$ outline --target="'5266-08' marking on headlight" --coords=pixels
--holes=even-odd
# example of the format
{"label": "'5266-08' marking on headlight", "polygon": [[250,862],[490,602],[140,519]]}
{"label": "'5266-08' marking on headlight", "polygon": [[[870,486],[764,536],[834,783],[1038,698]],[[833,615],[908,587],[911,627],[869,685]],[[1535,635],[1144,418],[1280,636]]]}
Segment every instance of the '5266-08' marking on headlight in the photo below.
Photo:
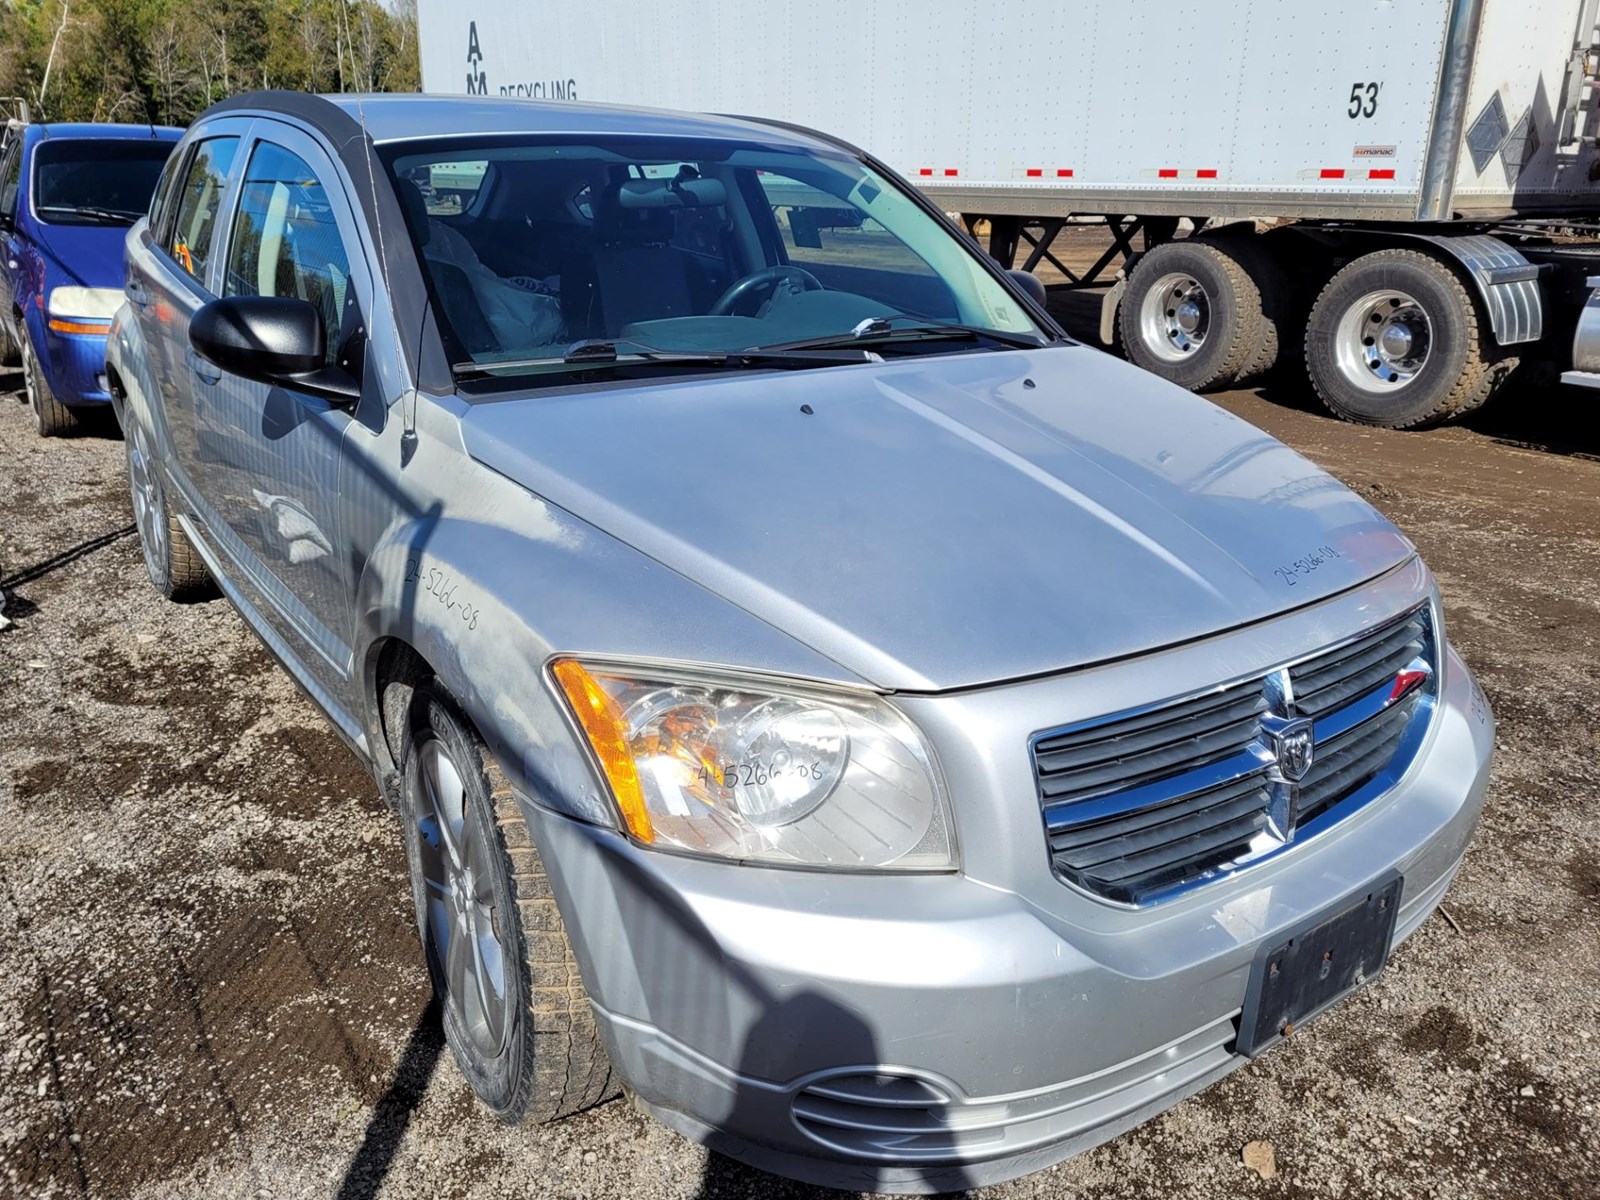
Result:
{"label": "'5266-08' marking on headlight", "polygon": [[1332,546],[1324,545],[1316,548],[1313,552],[1286,565],[1275,568],[1273,573],[1289,586],[1295,586],[1298,581],[1296,577],[1309,575],[1329,560],[1341,558],[1341,554]]}
{"label": "'5266-08' marking on headlight", "polygon": [[424,594],[432,596],[449,611],[457,612],[469,630],[475,630],[481,609],[466,602],[455,599],[457,584],[449,575],[433,567],[423,568],[419,558],[407,559],[405,583],[422,582]]}
{"label": "'5266-08' marking on headlight", "polygon": [[809,763],[756,760],[724,764],[719,770],[716,766],[702,767],[697,771],[696,777],[701,785],[732,789],[739,786],[764,786],[769,783],[787,778],[799,780],[822,780],[825,776],[824,764],[817,762]]}

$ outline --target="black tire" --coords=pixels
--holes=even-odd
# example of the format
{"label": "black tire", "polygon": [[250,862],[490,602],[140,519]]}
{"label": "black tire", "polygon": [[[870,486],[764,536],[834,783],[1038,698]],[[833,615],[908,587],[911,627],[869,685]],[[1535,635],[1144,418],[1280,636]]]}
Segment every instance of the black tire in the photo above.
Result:
{"label": "black tire", "polygon": [[19,352],[24,378],[25,394],[33,413],[37,432],[43,437],[63,436],[77,430],[79,422],[75,413],[56,398],[40,367],[25,330],[22,330]]}
{"label": "black tire", "polygon": [[[1307,325],[1305,344],[1306,366],[1315,390],[1326,407],[1337,416],[1353,422],[1395,429],[1416,429],[1436,425],[1481,407],[1517,365],[1517,359],[1500,351],[1489,336],[1465,281],[1449,264],[1429,254],[1409,249],[1384,249],[1354,260],[1332,277],[1314,303]],[[1357,310],[1374,307],[1367,299],[1389,290],[1414,300],[1425,315],[1427,350],[1411,377],[1386,388],[1359,385],[1350,374],[1366,370],[1356,359],[1350,329],[1360,322]],[[1377,301],[1399,307],[1399,300]]]}
{"label": "black tire", "polygon": [[217,589],[204,562],[172,512],[158,465],[153,461],[150,439],[129,413],[124,443],[128,467],[131,499],[147,572],[153,586],[168,600],[186,604],[216,597]]}
{"label": "black tire", "polygon": [[0,319],[0,367],[18,367],[21,362],[20,350],[8,327],[4,321]]}
{"label": "black tire", "polygon": [[1255,348],[1239,371],[1235,381],[1243,382],[1259,378],[1273,371],[1303,339],[1303,328],[1297,327],[1302,318],[1297,311],[1292,284],[1274,254],[1272,245],[1253,232],[1224,234],[1216,240],[1234,259],[1256,287],[1261,316]]}
{"label": "black tire", "polygon": [[[1264,256],[1258,257],[1243,235],[1189,239],[1164,243],[1138,258],[1120,305],[1118,327],[1121,342],[1132,363],[1194,391],[1231,386],[1259,363],[1276,357],[1276,332],[1265,315],[1262,292],[1245,263],[1263,271]],[[1162,301],[1156,290],[1167,293],[1166,282],[1176,277],[1194,281],[1204,293],[1205,315],[1202,339],[1188,350],[1150,329],[1145,316],[1158,321]]]}
{"label": "black tire", "polygon": [[[440,1003],[446,1039],[464,1076],[487,1107],[506,1123],[543,1123],[568,1117],[620,1093],[541,860],[511,787],[479,737],[449,698],[428,682],[415,688],[401,746],[401,808],[418,925],[433,986]],[[462,838],[470,835],[497,866],[491,875],[493,925],[503,964],[504,1035],[497,1053],[485,1053],[471,1032],[467,998],[453,996],[429,909],[424,860],[424,813],[433,811],[423,789],[423,752],[446,754],[462,785]]]}

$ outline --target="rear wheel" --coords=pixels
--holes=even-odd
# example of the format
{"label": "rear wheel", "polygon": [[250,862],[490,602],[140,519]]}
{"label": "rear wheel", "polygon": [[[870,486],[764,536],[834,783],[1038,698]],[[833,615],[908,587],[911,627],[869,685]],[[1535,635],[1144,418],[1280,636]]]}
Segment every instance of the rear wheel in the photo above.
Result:
{"label": "rear wheel", "polygon": [[1258,258],[1239,238],[1193,238],[1159,245],[1138,259],[1122,299],[1119,324],[1122,344],[1132,362],[1189,390],[1228,387],[1276,356],[1276,341],[1263,305],[1263,292],[1244,265]]}
{"label": "rear wheel", "polygon": [[507,1123],[553,1121],[592,1106],[619,1092],[546,875],[516,799],[493,757],[450,700],[428,683],[414,691],[402,751],[401,804],[419,928],[449,1044],[464,1076],[487,1106]]}
{"label": "rear wheel", "polygon": [[1423,428],[1469,412],[1484,404],[1518,362],[1498,351],[1481,325],[1476,305],[1458,274],[1445,262],[1415,250],[1389,249],[1366,255],[1345,266],[1329,281],[1312,308],[1306,331],[1306,363],[1314,388],[1328,409],[1349,421],[1397,429]]}
{"label": "rear wheel", "polygon": [[27,400],[33,412],[37,432],[44,437],[60,436],[76,430],[79,422],[73,411],[58,401],[45,377],[24,328],[21,332],[19,351]]}
{"label": "rear wheel", "polygon": [[149,437],[130,413],[124,442],[127,459],[132,505],[147,572],[152,583],[168,600],[185,601],[209,598],[216,591],[207,568],[170,510],[158,466],[152,457]]}

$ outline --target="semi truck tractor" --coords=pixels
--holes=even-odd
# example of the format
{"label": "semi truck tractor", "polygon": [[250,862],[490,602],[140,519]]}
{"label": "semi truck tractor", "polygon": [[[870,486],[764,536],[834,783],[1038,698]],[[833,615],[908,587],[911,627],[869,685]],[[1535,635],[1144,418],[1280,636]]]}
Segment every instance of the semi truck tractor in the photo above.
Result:
{"label": "semi truck tractor", "polygon": [[[621,103],[737,114],[828,130],[863,148],[921,188],[1008,268],[1057,267],[1061,288],[1101,288],[1100,335],[1141,366],[1193,390],[1223,388],[1278,370],[1305,371],[1326,407],[1345,419],[1402,429],[1436,424],[1474,411],[1512,378],[1556,370],[1567,383],[1600,388],[1600,219],[1597,0],[1186,0],[1000,1],[982,6],[932,0],[594,0],[582,5],[530,5],[512,0],[418,0],[423,83],[428,91]],[[1107,247],[1092,264],[1062,262],[1063,231],[1102,223]],[[827,214],[795,210],[808,238],[829,237]]]}

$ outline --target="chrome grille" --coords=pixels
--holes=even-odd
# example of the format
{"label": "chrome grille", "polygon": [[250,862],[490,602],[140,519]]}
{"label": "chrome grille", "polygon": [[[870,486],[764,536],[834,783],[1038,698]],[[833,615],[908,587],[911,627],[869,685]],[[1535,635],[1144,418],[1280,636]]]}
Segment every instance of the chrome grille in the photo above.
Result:
{"label": "chrome grille", "polygon": [[[1062,878],[1110,899],[1142,905],[1266,857],[1342,817],[1391,786],[1408,761],[1432,700],[1436,658],[1425,606],[1352,640],[1281,669],[1218,690],[1039,735],[1033,742],[1034,763],[1053,867]],[[1281,731],[1299,727],[1312,744],[1312,762],[1300,779],[1289,778],[1274,746]]]}

